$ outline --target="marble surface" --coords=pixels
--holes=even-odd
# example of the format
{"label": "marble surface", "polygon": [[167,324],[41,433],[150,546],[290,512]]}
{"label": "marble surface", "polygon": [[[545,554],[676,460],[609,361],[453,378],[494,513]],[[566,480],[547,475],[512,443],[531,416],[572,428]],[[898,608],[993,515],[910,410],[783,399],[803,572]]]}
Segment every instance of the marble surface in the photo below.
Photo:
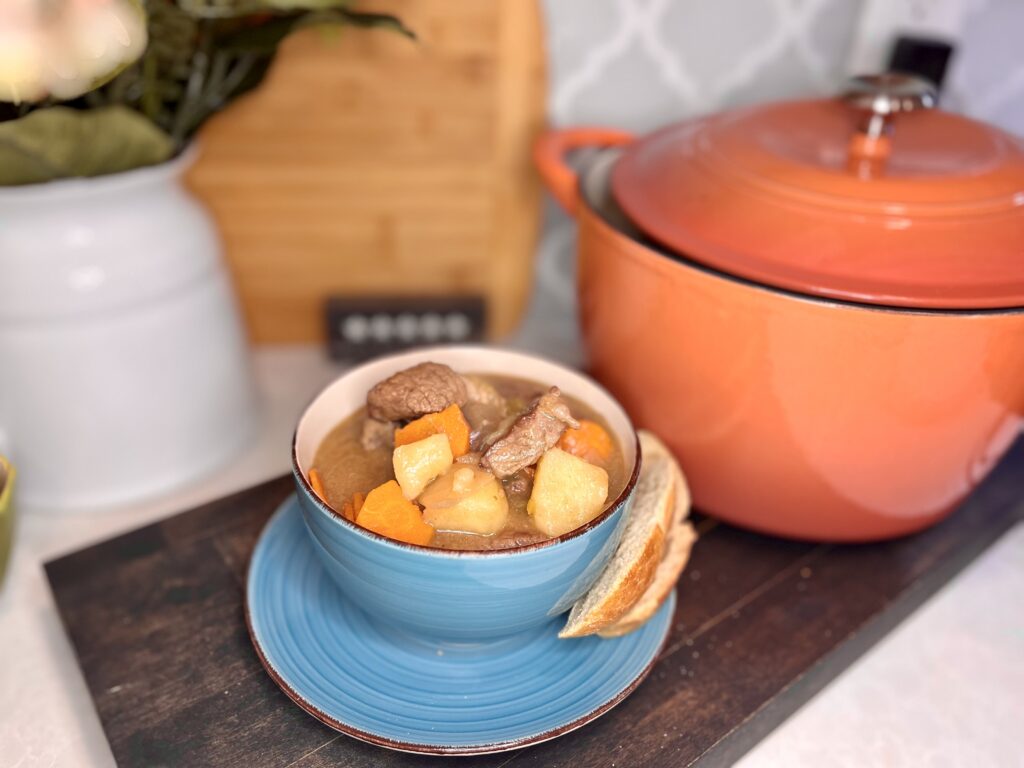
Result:
{"label": "marble surface", "polygon": [[[1020,525],[742,760],[743,768],[819,766],[1024,766],[1024,613],[1011,607],[1024,605],[1024,527]],[[64,517],[28,512],[20,519],[11,571],[0,600],[0,768],[105,767],[114,763],[58,616],[41,567],[46,560],[287,471],[291,428],[304,403],[339,370],[314,347],[261,348],[256,355],[256,369],[263,400],[263,421],[247,452],[203,481],[171,495],[129,507]],[[541,292],[525,334],[512,341],[517,345],[572,352],[573,338],[565,331],[544,337],[545,320],[567,310],[564,304],[542,312],[559,293],[547,293]],[[548,259],[541,269],[558,270]]]}

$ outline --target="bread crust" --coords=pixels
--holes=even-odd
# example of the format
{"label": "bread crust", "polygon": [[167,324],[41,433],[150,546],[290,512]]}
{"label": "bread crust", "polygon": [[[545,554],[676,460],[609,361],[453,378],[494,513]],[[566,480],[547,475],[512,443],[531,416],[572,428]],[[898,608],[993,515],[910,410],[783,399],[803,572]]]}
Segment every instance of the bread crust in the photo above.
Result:
{"label": "bread crust", "polygon": [[666,554],[647,592],[614,623],[605,627],[598,632],[599,636],[606,638],[618,637],[638,629],[654,615],[675,588],[678,579],[687,564],[692,547],[697,538],[694,528],[688,521],[682,520],[675,527],[670,536]]}
{"label": "bread crust", "polygon": [[647,541],[641,555],[631,566],[619,583],[616,589],[610,590],[603,601],[583,618],[574,623],[571,616],[565,627],[559,634],[559,638],[575,638],[593,634],[605,627],[613,624],[628,611],[633,604],[644,594],[653,580],[664,551],[665,535],[661,528],[656,526]]}
{"label": "bread crust", "polygon": [[[667,537],[665,552],[648,589],[619,619],[598,631],[599,636],[606,638],[618,637],[639,628],[654,615],[673,590],[689,559],[693,544],[697,539],[697,533],[688,519],[691,504],[689,490],[684,476],[674,459],[671,463],[674,476],[675,504],[672,510],[672,522]],[[649,440],[644,450],[652,451]]]}

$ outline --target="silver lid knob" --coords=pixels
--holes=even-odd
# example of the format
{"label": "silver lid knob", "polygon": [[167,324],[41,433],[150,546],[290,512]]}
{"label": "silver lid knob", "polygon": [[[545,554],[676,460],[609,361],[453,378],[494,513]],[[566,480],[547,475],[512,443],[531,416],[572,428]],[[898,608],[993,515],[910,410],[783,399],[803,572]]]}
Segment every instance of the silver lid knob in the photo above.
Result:
{"label": "silver lid knob", "polygon": [[912,75],[897,73],[886,73],[874,75],[863,75],[852,78],[842,97],[847,104],[867,114],[863,130],[868,139],[876,139],[885,133],[894,115],[935,107],[937,103],[937,91],[934,85],[926,79]]}

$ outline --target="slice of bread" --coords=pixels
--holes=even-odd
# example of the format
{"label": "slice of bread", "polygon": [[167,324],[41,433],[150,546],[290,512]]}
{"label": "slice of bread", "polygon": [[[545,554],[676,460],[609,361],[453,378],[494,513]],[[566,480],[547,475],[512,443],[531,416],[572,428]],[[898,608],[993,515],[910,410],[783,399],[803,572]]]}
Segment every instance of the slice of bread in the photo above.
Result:
{"label": "slice of bread", "polygon": [[[693,543],[697,540],[697,534],[690,522],[683,517],[670,530],[665,554],[648,589],[639,599],[620,619],[598,632],[599,636],[606,638],[618,637],[633,631],[641,626],[654,615],[673,590],[689,558]],[[682,508],[677,502],[677,508]]]}
{"label": "slice of bread", "polygon": [[640,431],[642,462],[633,505],[619,545],[608,564],[589,591],[574,604],[564,629],[559,633],[559,638],[572,638],[593,634],[617,622],[645,593],[653,582],[664,553],[667,533],[676,513],[676,498],[677,486],[674,460],[662,444],[650,433]]}
{"label": "slice of bread", "polygon": [[666,446],[651,435],[643,446],[646,455],[666,455],[671,461],[676,491],[674,517],[667,535],[666,551],[651,584],[647,590],[627,612],[614,623],[599,631],[601,637],[609,638],[624,635],[638,628],[654,615],[674,588],[689,559],[692,547],[697,538],[696,531],[688,520],[691,503],[691,498],[686,480],[678,464],[671,456]]}
{"label": "slice of bread", "polygon": [[674,483],[675,504],[667,506],[664,510],[663,526],[667,533],[675,523],[688,517],[691,501],[689,490],[680,468],[674,456],[665,444],[654,434],[646,430],[640,430],[639,435],[642,454],[645,459],[663,458],[667,460],[672,474]]}

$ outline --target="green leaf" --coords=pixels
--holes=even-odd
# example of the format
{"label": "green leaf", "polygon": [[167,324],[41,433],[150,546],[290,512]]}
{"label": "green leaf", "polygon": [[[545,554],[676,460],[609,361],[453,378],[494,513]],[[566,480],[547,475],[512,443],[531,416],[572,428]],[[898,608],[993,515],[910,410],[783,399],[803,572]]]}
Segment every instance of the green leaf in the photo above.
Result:
{"label": "green leaf", "polygon": [[[319,25],[348,25],[366,28],[376,27],[390,29],[415,40],[415,34],[396,17],[389,14],[355,12],[337,8],[326,10],[296,12],[273,16],[264,21],[241,27],[219,37],[216,44],[218,49],[229,52],[273,55],[280,44],[289,34],[303,27]],[[290,0],[276,0],[282,9]]]}
{"label": "green leaf", "polygon": [[290,34],[302,26],[311,23],[307,14],[295,14],[286,16],[277,16],[259,24],[243,27],[222,36],[217,41],[217,48],[221,51],[232,53],[273,55],[281,42]]}
{"label": "green leaf", "polygon": [[412,40],[416,40],[415,32],[403,24],[399,18],[390,14],[359,12],[345,10],[338,13],[343,17],[345,23],[358,27],[369,28],[386,28],[403,35]]}
{"label": "green leaf", "polygon": [[167,160],[173,152],[172,142],[166,134],[138,113],[125,107],[113,106],[83,111],[62,107],[38,109],[21,118],[0,123],[0,184],[5,186],[38,183],[62,178],[99,176],[156,164]]}

